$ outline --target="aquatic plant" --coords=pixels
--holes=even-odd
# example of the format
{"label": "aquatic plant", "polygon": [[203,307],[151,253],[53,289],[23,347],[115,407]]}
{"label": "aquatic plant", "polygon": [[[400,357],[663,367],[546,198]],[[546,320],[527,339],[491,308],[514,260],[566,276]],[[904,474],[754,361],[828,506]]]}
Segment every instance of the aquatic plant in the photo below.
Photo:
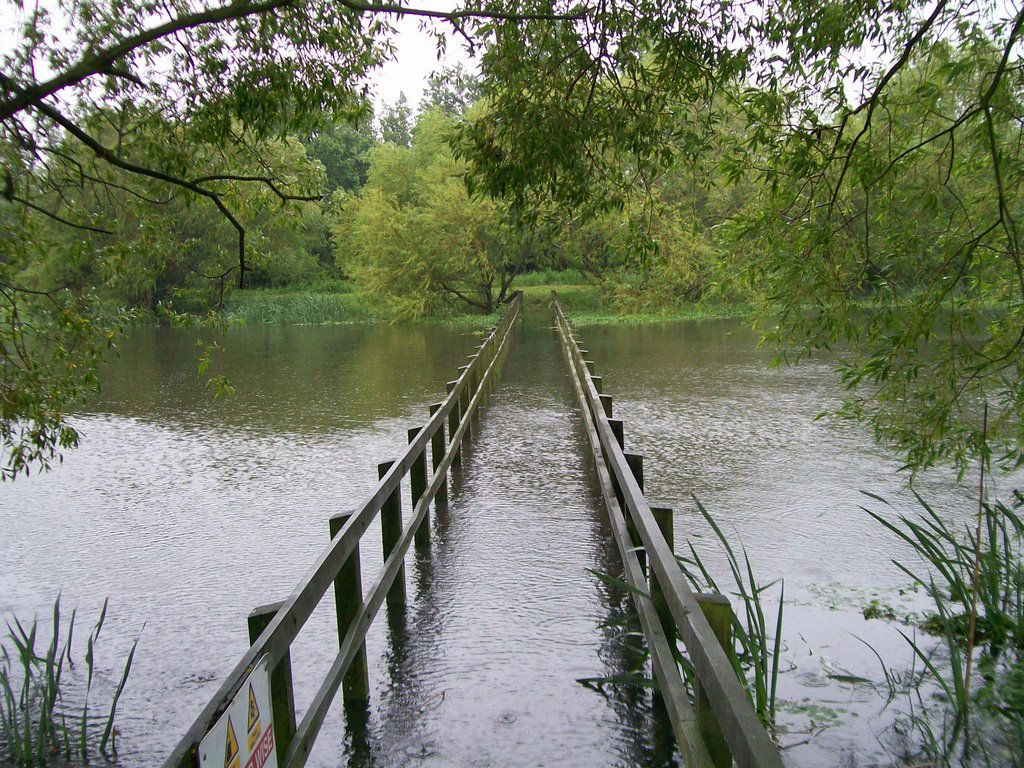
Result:
{"label": "aquatic plant", "polygon": [[[949,524],[915,491],[919,511],[915,516],[900,514],[893,520],[863,507],[870,516],[913,549],[919,559],[919,567],[894,560],[894,564],[928,595],[932,605],[919,627],[939,640],[936,648],[903,633],[924,673],[908,691],[911,705],[908,720],[921,739],[922,749],[940,764],[989,765],[1021,765],[1024,752],[1024,562],[1022,556],[1024,498],[1016,491],[1014,504],[981,501],[976,526],[965,524],[963,530]],[[938,687],[942,707],[922,697],[920,687],[926,681]],[[865,494],[876,501],[892,507],[883,497]],[[980,674],[972,679],[971,668],[975,666]]]}
{"label": "aquatic plant", "polygon": [[73,691],[80,702],[73,705],[68,691],[71,682],[67,673],[75,667],[72,651],[77,611],[73,611],[62,638],[60,595],[54,601],[49,642],[43,648],[39,621],[35,620],[26,627],[15,615],[7,624],[12,651],[6,644],[0,645],[0,758],[20,767],[46,764],[48,760],[58,756],[88,762],[90,754],[116,752],[114,722],[118,704],[131,669],[138,639],[132,645],[126,659],[120,679],[104,716],[90,713],[90,701],[96,664],[96,645],[107,614],[107,600],[103,604],[99,618],[86,642],[84,690]]}
{"label": "aquatic plant", "polygon": [[[781,579],[762,584],[756,578],[745,547],[741,547],[742,563],[731,543],[715,520],[698,499],[693,497],[698,509],[710,527],[719,546],[726,559],[733,581],[729,591],[722,590],[692,542],[688,540],[689,556],[676,555],[682,570],[695,591],[728,594],[740,600],[733,610],[733,636],[737,647],[735,661],[737,673],[747,684],[756,712],[766,726],[773,726],[775,718],[782,635],[784,596],[784,583]],[[764,594],[778,583],[779,586],[778,607],[771,625],[765,612]]]}

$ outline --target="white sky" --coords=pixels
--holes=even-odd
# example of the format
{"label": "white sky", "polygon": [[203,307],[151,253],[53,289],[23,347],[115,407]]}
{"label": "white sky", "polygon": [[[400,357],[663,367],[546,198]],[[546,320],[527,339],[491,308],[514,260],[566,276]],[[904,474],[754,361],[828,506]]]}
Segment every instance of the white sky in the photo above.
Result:
{"label": "white sky", "polygon": [[[460,63],[471,69],[471,60],[464,46],[464,41],[456,34],[452,34],[452,26],[440,21],[427,21],[427,29],[421,29],[424,19],[408,16],[394,22],[399,34],[395,37],[396,59],[385,64],[374,78],[374,100],[377,108],[394,104],[403,92],[414,112],[425,91],[428,76],[434,71]],[[452,0],[413,0],[409,6],[431,10],[451,10],[457,5]],[[431,29],[445,33],[448,39],[445,56],[439,62],[434,36],[429,33]]]}

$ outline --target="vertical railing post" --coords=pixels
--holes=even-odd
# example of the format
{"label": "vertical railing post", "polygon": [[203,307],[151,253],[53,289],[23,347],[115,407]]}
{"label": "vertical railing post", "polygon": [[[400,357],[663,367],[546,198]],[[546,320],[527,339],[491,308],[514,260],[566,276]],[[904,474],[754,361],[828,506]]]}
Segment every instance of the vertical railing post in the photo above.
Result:
{"label": "vertical railing post", "polygon": [[[624,515],[626,519],[627,529],[633,546],[637,547],[636,554],[642,570],[647,571],[646,552],[641,547],[641,542],[635,522],[632,516],[621,500],[619,505],[623,506]],[[644,493],[644,462],[642,454],[625,453],[624,456],[641,492]]]}
{"label": "vertical railing post", "polygon": [[[652,569],[649,573],[649,584],[652,601],[659,616],[664,631],[670,643],[674,642],[678,634],[677,630],[660,583]],[[660,531],[670,550],[674,550],[673,508],[651,502],[651,511]]]}
{"label": "vertical railing post", "polygon": [[608,422],[612,432],[621,450],[624,449],[624,428],[622,420],[609,418]]}
{"label": "vertical railing post", "polygon": [[[428,484],[426,457],[426,447],[414,458],[410,472],[411,503],[414,510],[423,496]],[[415,533],[415,542],[418,547],[428,546],[430,542],[430,520],[429,512],[423,518]],[[408,429],[408,437],[410,444],[416,439],[422,428]]]}
{"label": "vertical railing post", "polygon": [[[453,441],[461,419],[461,396],[452,402],[452,407],[448,415],[448,437],[449,441]],[[451,444],[453,452],[452,466],[461,464],[461,446]],[[449,395],[453,392],[458,383],[457,381],[446,383],[446,390]]]}
{"label": "vertical railing post", "polygon": [[[466,417],[472,396],[472,387],[471,376],[465,374],[464,381],[464,386],[460,395],[460,421]],[[472,429],[471,420],[468,421],[465,435],[471,437],[472,435]],[[460,379],[470,366],[463,366],[458,369],[460,373]]]}
{"label": "vertical railing post", "polygon": [[[334,581],[339,642],[343,641],[351,625],[363,604],[359,548],[358,541],[339,571]],[[343,681],[343,698],[347,701],[366,701],[369,697],[368,669],[365,643],[361,643]],[[337,535],[354,512],[348,511],[332,516],[329,521],[329,527],[332,540]]]}
{"label": "vertical railing post", "polygon": [[603,393],[603,378],[604,377],[600,376],[593,375],[590,377],[594,385],[595,389],[599,394]]}
{"label": "vertical railing post", "polygon": [[[431,440],[432,468],[435,474],[439,465],[443,461],[446,450],[445,447],[445,427],[443,421],[432,436]],[[448,500],[447,487],[447,473],[446,473],[439,486],[435,496],[435,503],[438,505],[446,505]],[[437,412],[442,407],[443,403],[437,403],[429,406],[430,415],[434,416]]]}
{"label": "vertical railing post", "polygon": [[[698,677],[695,681],[696,715],[699,729],[714,764],[717,768],[730,768],[733,764],[731,752],[713,712],[707,695]],[[721,594],[696,594],[697,601],[715,636],[731,662],[735,663],[735,653],[732,635],[733,613],[728,599]]]}
{"label": "vertical railing post", "polygon": [[[385,562],[395,548],[402,534],[401,484],[398,484],[381,507],[380,511],[383,558]],[[403,562],[397,573],[396,577],[386,597],[388,607],[390,611],[401,610],[405,608],[406,598],[405,567]],[[378,464],[378,475],[381,480],[396,462],[392,460]]]}
{"label": "vertical railing post", "polygon": [[[283,765],[283,757],[292,741],[296,730],[296,723],[290,653],[288,650],[283,657],[270,672],[270,689],[271,705],[274,727],[275,750],[279,765]],[[254,643],[284,604],[282,601],[254,608],[247,618],[250,645]]]}
{"label": "vertical railing post", "polygon": [[613,404],[611,395],[600,394],[600,399],[606,418],[612,418]]}

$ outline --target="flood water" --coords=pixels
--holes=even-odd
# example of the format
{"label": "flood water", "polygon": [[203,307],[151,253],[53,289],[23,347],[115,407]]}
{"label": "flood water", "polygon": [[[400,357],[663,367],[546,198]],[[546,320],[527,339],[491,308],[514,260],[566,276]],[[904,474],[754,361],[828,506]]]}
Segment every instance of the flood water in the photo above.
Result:
{"label": "flood water", "polygon": [[[0,485],[0,612],[45,618],[58,592],[66,609],[78,606],[80,639],[109,596],[109,615],[98,648],[100,694],[116,684],[118,662],[137,637],[139,651],[118,715],[121,766],[159,765],[247,646],[245,616],[252,607],[286,598],[327,541],[327,517],[361,504],[375,486],[377,463],[395,457],[478,341],[479,334],[440,327],[329,326],[240,328],[220,339],[215,364],[238,391],[232,399],[214,401],[197,374],[198,336],[179,330],[137,329],[103,374],[103,392],[75,420],[84,440],[54,471]],[[371,698],[366,712],[332,711],[310,763],[317,766],[666,766],[677,760],[641,689],[611,686],[597,692],[576,680],[620,674],[636,663],[636,653],[616,625],[626,601],[589,571],[616,574],[620,568],[603,519],[569,380],[548,317],[531,317],[521,329],[458,472],[447,512],[433,517],[430,556],[411,554],[407,562],[410,602],[404,617],[379,617],[368,639]],[[892,597],[906,582],[890,561],[907,555],[858,506],[873,506],[859,491],[907,500],[898,465],[858,427],[813,420],[839,398],[832,373],[824,360],[772,372],[753,335],[735,321],[579,329],[626,429],[627,447],[644,454],[648,496],[675,506],[677,549],[688,539],[720,565],[691,493],[748,549],[762,580],[786,579],[785,663],[781,683],[784,759],[792,766],[895,764],[900,746],[882,696],[871,686],[837,684],[834,674],[881,678],[878,662],[859,636],[899,662],[910,660],[905,642],[887,622],[864,620],[858,609],[873,596]],[[338,649],[329,595],[292,648],[297,707],[301,713]],[[917,489],[950,516],[970,516],[970,495],[943,472],[918,479]],[[380,564],[380,545],[363,547],[364,573]],[[365,542],[379,542],[379,530],[371,527]]]}

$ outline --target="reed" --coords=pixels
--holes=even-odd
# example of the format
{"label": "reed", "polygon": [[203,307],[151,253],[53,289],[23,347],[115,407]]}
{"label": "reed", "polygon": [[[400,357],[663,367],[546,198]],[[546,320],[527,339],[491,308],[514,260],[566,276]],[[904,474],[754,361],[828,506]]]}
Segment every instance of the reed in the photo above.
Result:
{"label": "reed", "polygon": [[[746,683],[756,712],[766,727],[772,727],[775,720],[783,619],[784,583],[780,579],[762,585],[756,578],[745,547],[741,547],[741,559],[720,527],[697,498],[693,497],[698,509],[710,527],[729,567],[732,578],[731,591],[723,591],[691,541],[686,542],[690,556],[676,555],[682,570],[695,591],[728,594],[739,600],[739,606],[733,606],[733,633],[738,646],[736,657],[737,673]],[[778,607],[770,624],[765,608],[764,595],[777,584],[779,585]]]}
{"label": "reed", "polygon": [[7,624],[11,648],[5,643],[0,646],[0,754],[9,764],[20,767],[41,766],[58,757],[86,764],[91,755],[116,754],[114,722],[118,704],[131,669],[138,640],[133,643],[125,661],[119,682],[104,715],[91,715],[90,702],[96,665],[96,645],[107,614],[107,601],[103,605],[99,618],[86,641],[84,690],[72,690],[76,681],[67,673],[75,668],[72,650],[77,612],[72,610],[66,629],[62,630],[60,596],[54,602],[48,642],[42,639],[38,619],[26,626],[15,615]]}
{"label": "reed", "polygon": [[[932,606],[919,626],[938,640],[937,648],[903,632],[916,660],[922,664],[922,675],[908,693],[912,700],[908,720],[921,738],[922,748],[936,764],[985,765],[1024,765],[1024,652],[1024,562],[1022,558],[1024,523],[1020,510],[1023,500],[1017,493],[1015,504],[981,502],[979,518],[961,529],[947,523],[916,491],[917,514],[882,515],[862,507],[880,525],[911,547],[918,559],[916,564],[893,561],[929,598]],[[940,708],[920,695],[920,687],[927,681],[939,691]],[[870,498],[892,508],[886,499],[866,492]],[[973,678],[967,673],[973,663],[979,674]]]}
{"label": "reed", "polygon": [[374,319],[374,313],[361,295],[353,292],[341,293],[319,292],[288,292],[265,290],[234,291],[227,301],[225,310],[229,320],[245,324],[324,324],[365,321]]}

